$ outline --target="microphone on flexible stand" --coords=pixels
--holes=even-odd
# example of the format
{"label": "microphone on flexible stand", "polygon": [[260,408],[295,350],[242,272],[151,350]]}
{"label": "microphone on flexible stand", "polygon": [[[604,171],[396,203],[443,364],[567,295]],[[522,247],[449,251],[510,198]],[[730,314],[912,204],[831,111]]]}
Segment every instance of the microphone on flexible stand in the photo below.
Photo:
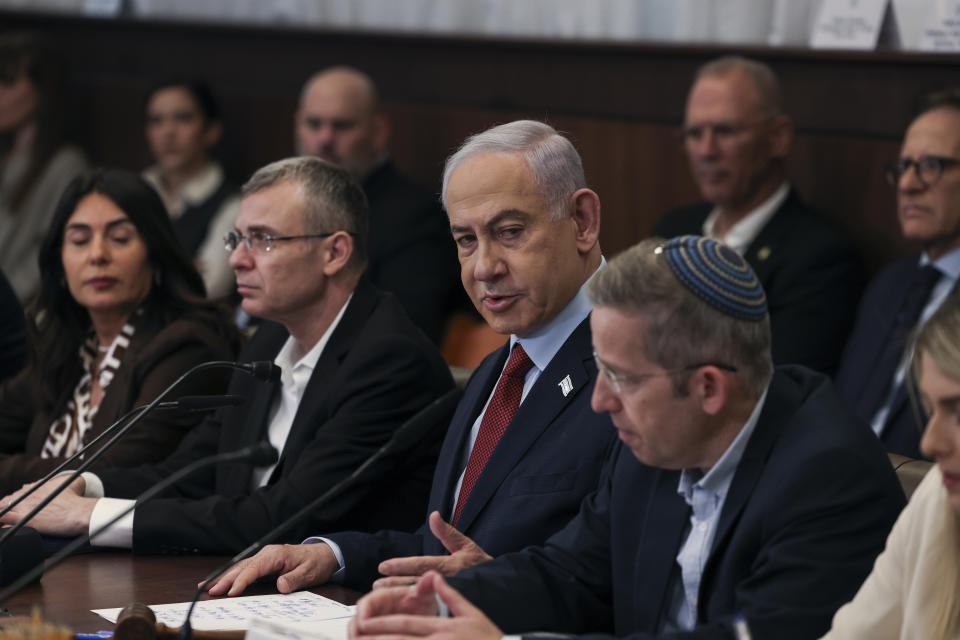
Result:
{"label": "microphone on flexible stand", "polygon": [[[232,452],[217,454],[200,459],[184,467],[156,484],[144,492],[128,507],[93,532],[74,539],[49,558],[45,564],[47,569],[52,569],[72,553],[106,530],[131,512],[139,505],[151,499],[185,477],[203,468],[224,462],[247,461],[258,467],[268,466],[278,459],[278,451],[267,442],[261,442]],[[0,603],[4,602],[17,593],[22,588],[40,577],[44,570],[44,563],[40,563],[0,592]]]}
{"label": "microphone on flexible stand", "polygon": [[[281,369],[269,360],[250,363],[240,363],[228,361],[212,361],[195,365],[165,389],[150,403],[112,436],[109,440],[78,467],[53,491],[23,518],[0,535],[0,546],[19,531],[23,526],[62,492],[145,416],[153,410],[180,384],[189,377],[206,370],[220,368],[229,368],[243,371],[261,380],[273,382],[279,379]],[[32,486],[28,493],[32,493],[53,476],[49,474],[42,482]],[[68,463],[64,463],[57,468],[60,469]],[[122,418],[112,428],[124,420]],[[7,506],[7,512],[12,507]]]}
{"label": "microphone on flexible stand", "polygon": [[[463,392],[455,387],[422,409],[397,429],[389,440],[349,475],[319,496],[208,575],[199,585],[180,630],[180,640],[191,640],[190,618],[199,597],[209,584],[238,562],[250,556],[300,522],[306,517],[354,485],[370,479],[364,477],[368,470],[378,465],[386,457],[403,453],[415,447],[440,430],[446,428]],[[385,470],[378,467],[378,474]]]}

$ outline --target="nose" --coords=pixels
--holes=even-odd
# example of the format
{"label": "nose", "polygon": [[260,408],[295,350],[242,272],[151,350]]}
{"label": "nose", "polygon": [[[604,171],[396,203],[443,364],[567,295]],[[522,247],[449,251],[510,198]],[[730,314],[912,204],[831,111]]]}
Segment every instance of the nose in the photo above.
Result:
{"label": "nose", "polygon": [[89,256],[92,264],[104,264],[109,262],[111,256],[108,241],[107,243],[106,238],[101,235],[94,234],[90,241],[90,252]]}
{"label": "nose", "polygon": [[598,372],[592,394],[591,399],[591,408],[596,413],[601,413],[605,411],[615,413],[622,409],[619,398],[602,372]]}
{"label": "nose", "polygon": [[703,126],[698,137],[688,140],[688,149],[691,155],[699,157],[711,157],[716,155],[719,151],[717,136],[712,126]]}
{"label": "nose", "polygon": [[950,425],[943,424],[946,418],[940,416],[935,409],[928,422],[921,439],[920,448],[923,455],[931,459],[937,460],[945,458],[953,454],[953,443],[950,437]]}
{"label": "nose", "polygon": [[231,268],[235,270],[242,270],[250,267],[252,263],[252,251],[246,247],[245,242],[239,242],[234,250],[230,252],[228,262]]}
{"label": "nose", "polygon": [[496,247],[495,243],[482,241],[478,242],[473,268],[474,279],[481,282],[486,282],[494,280],[506,273],[506,267]]}
{"label": "nose", "polygon": [[913,163],[900,177],[898,183],[898,189],[903,192],[915,192],[923,190],[926,186],[921,180],[919,174],[919,166]]}

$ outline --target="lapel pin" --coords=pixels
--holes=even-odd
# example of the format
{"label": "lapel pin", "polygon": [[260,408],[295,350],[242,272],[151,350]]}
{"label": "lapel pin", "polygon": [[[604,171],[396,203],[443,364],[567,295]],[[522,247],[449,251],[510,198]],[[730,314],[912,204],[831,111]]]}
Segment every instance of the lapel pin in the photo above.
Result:
{"label": "lapel pin", "polygon": [[566,375],[558,384],[558,385],[564,397],[567,397],[573,389],[573,384],[570,375]]}
{"label": "lapel pin", "polygon": [[769,258],[772,252],[771,248],[768,246],[764,246],[759,249],[757,253],[757,260],[763,261]]}

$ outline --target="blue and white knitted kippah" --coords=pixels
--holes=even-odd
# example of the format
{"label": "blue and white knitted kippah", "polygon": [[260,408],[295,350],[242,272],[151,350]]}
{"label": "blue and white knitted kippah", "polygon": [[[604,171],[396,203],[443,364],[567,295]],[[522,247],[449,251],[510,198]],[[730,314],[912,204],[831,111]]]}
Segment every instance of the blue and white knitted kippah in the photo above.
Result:
{"label": "blue and white knitted kippah", "polygon": [[683,285],[696,296],[725,315],[752,322],[761,321],[767,313],[767,304],[763,289],[751,267],[736,251],[715,240],[700,236],[688,235],[671,239],[655,251],[663,256],[672,272]]}

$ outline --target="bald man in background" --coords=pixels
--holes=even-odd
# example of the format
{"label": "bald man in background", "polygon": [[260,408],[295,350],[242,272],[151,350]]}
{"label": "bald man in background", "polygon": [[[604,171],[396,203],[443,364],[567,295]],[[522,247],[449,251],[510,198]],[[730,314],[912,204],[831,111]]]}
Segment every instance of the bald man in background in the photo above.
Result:
{"label": "bald man in background", "polygon": [[295,141],[297,154],[317,156],[342,166],[361,184],[369,202],[370,218],[368,278],[378,287],[395,294],[411,319],[437,344],[441,341],[448,317],[455,308],[462,307],[463,292],[459,284],[459,267],[447,220],[436,195],[414,183],[398,171],[388,157],[390,125],[380,108],[378,92],[371,78],[357,69],[339,66],[326,69],[312,76],[304,85],[295,117]]}

